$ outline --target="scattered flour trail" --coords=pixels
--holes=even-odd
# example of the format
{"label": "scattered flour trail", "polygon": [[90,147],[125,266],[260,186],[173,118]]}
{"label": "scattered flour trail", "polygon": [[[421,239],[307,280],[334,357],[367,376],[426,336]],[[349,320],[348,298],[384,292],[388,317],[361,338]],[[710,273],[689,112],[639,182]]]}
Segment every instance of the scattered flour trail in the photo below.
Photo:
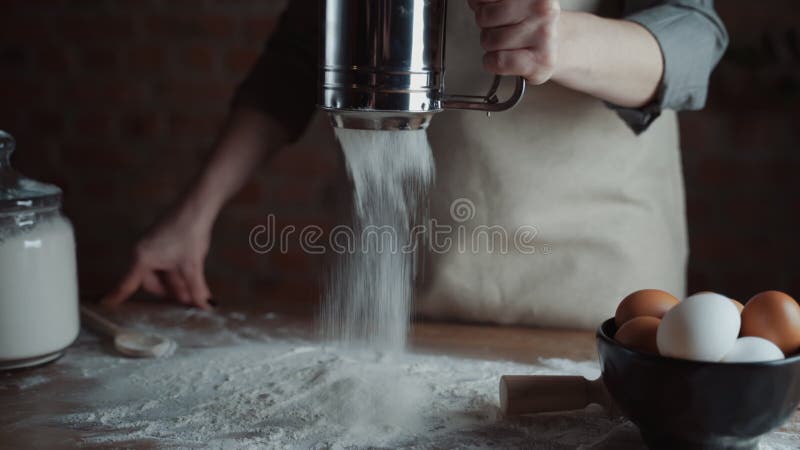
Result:
{"label": "scattered flour trail", "polygon": [[[187,326],[165,329],[151,328],[180,342],[174,355],[164,359],[127,359],[114,356],[93,335],[83,334],[63,359],[49,367],[59,372],[58,384],[37,370],[0,378],[0,389],[18,390],[30,402],[55,398],[71,407],[64,411],[42,411],[36,415],[23,414],[7,426],[29,429],[44,426],[74,430],[83,444],[120,448],[146,445],[173,448],[279,449],[407,448],[411,449],[460,448],[592,449],[643,450],[636,427],[623,419],[611,418],[599,409],[507,419],[498,416],[498,381],[501,374],[568,374],[595,377],[599,373],[597,362],[544,359],[534,365],[420,354],[344,349],[299,336],[305,332],[268,326],[276,318],[249,318],[247,323],[234,317],[193,311],[166,310],[158,316],[168,315],[172,323],[207,325],[201,330]],[[781,432],[772,433],[764,439],[763,450],[798,449],[798,425],[790,424]],[[138,327],[148,329],[148,317],[135,318]]]}

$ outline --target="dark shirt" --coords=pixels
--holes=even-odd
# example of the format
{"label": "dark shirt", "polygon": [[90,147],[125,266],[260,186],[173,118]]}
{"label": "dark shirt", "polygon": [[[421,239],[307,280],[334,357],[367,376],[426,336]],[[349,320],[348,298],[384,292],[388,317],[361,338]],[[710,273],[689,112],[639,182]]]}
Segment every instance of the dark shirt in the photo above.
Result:
{"label": "dark shirt", "polygon": [[[724,26],[715,11],[712,0],[625,0],[624,18],[639,23],[651,32],[660,45],[664,61],[664,73],[657,95],[651,103],[639,108],[626,108],[608,104],[637,133],[644,131],[659,115],[662,109],[683,110],[700,110],[705,104],[710,74],[727,47],[728,37]],[[272,117],[285,127],[294,141],[300,136],[308,124],[316,108],[318,73],[318,49],[322,42],[320,34],[320,0],[292,0],[282,15],[277,28],[268,41],[258,60],[246,78],[238,88],[233,100],[233,107],[249,107],[257,109]]]}

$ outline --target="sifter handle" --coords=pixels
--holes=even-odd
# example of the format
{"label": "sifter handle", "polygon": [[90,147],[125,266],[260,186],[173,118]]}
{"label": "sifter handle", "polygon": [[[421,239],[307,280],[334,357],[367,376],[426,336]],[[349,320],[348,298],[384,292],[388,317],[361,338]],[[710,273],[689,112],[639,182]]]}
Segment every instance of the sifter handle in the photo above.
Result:
{"label": "sifter handle", "polygon": [[508,416],[546,412],[565,411],[582,409],[595,402],[610,411],[614,409],[601,378],[591,381],[581,376],[542,376],[520,375],[505,375],[500,378],[500,406],[502,413]]}
{"label": "sifter handle", "polygon": [[522,98],[524,94],[526,86],[526,80],[522,77],[515,77],[516,80],[515,89],[510,98],[502,102],[498,101],[496,94],[497,89],[503,76],[499,75],[495,75],[492,85],[485,96],[451,95],[444,95],[442,99],[442,107],[445,109],[456,109],[477,110],[491,112],[495,112],[507,110],[513,108]]}

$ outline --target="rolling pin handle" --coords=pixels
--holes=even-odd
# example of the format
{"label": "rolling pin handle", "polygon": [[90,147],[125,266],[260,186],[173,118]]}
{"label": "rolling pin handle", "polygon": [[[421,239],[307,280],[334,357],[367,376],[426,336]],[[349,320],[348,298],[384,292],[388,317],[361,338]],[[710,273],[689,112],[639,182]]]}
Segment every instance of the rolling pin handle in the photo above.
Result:
{"label": "rolling pin handle", "polygon": [[500,408],[504,415],[509,416],[547,412],[565,411],[582,409],[590,404],[595,403],[610,409],[612,407],[601,378],[591,381],[581,376],[541,376],[519,375],[507,375],[500,378]]}

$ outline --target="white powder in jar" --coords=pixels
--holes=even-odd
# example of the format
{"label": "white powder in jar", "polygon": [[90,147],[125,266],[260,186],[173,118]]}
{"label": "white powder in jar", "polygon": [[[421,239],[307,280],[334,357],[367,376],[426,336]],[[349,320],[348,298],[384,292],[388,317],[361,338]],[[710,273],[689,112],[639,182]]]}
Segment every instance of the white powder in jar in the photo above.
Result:
{"label": "white powder in jar", "polygon": [[65,219],[57,216],[42,220],[29,229],[18,229],[0,232],[0,364],[7,365],[12,361],[42,356],[65,348],[77,337],[79,329],[78,295],[75,248],[72,225]]}

